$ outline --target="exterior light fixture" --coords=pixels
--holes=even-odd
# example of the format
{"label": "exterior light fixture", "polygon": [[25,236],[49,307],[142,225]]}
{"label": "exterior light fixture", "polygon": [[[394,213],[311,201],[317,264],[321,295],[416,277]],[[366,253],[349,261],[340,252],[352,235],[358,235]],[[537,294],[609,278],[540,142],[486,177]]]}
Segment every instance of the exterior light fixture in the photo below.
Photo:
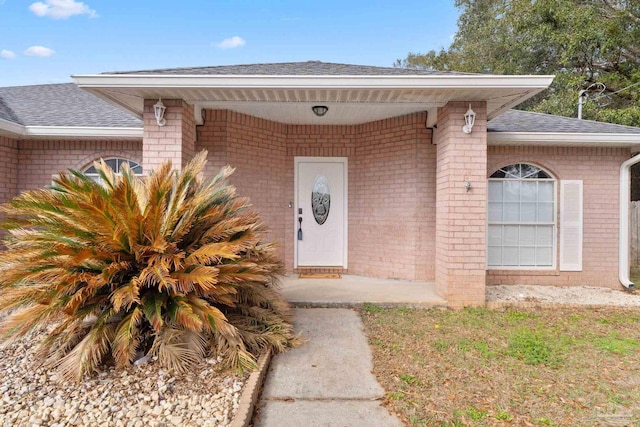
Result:
{"label": "exterior light fixture", "polygon": [[327,106],[323,106],[317,105],[319,106],[313,106],[312,109],[313,112],[316,116],[321,117],[325,115],[328,111],[328,107]]}
{"label": "exterior light fixture", "polygon": [[465,184],[465,188],[468,193],[472,188],[472,185],[470,181],[467,181]]}
{"label": "exterior light fixture", "polygon": [[464,115],[465,124],[462,129],[463,133],[470,134],[474,125],[475,121],[476,114],[471,108],[471,104],[469,104],[469,107],[467,111]]}
{"label": "exterior light fixture", "polygon": [[154,112],[155,116],[158,126],[165,126],[166,124],[166,119],[164,119],[164,115],[166,110],[166,107],[162,102],[160,97],[158,101],[153,107],[154,107]]}

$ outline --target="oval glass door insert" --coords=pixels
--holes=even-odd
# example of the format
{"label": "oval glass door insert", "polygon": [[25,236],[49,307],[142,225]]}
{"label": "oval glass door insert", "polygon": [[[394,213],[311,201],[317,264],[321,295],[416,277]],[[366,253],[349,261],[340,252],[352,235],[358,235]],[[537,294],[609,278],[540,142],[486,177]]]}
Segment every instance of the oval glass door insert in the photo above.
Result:
{"label": "oval glass door insert", "polygon": [[311,202],[313,215],[316,222],[320,225],[325,223],[329,213],[330,207],[330,192],[328,180],[325,176],[320,175],[316,179],[313,185]]}

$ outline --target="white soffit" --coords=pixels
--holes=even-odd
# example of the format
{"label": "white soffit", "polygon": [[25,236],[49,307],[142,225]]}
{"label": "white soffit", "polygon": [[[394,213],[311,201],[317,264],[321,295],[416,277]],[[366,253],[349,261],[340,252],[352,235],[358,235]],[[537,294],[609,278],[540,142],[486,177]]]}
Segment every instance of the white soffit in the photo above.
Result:
{"label": "white soffit", "polygon": [[[430,123],[434,118],[436,110],[450,101],[487,101],[489,118],[520,103],[548,87],[554,76],[488,76],[484,75],[418,76],[272,76],[170,75],[119,75],[83,75],[73,76],[75,83],[80,87],[110,102],[126,109],[140,117],[142,113],[144,99],[182,99],[192,105],[207,108],[228,109],[279,122],[295,124],[353,124],[422,111],[430,111]],[[329,113],[321,119],[315,118],[309,107],[319,103],[329,106]]]}

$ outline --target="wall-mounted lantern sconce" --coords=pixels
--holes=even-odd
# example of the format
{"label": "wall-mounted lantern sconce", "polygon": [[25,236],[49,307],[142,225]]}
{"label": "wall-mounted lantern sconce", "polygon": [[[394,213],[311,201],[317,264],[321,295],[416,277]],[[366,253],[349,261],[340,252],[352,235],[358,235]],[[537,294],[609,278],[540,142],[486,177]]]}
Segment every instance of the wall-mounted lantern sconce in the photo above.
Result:
{"label": "wall-mounted lantern sconce", "polygon": [[475,122],[476,113],[471,109],[471,105],[469,103],[469,107],[466,113],[464,114],[465,124],[462,129],[464,133],[469,134],[471,133]]}
{"label": "wall-mounted lantern sconce", "polygon": [[467,181],[465,185],[465,188],[468,193],[472,188],[472,185],[470,181]]}
{"label": "wall-mounted lantern sconce", "polygon": [[160,97],[159,100],[153,107],[154,107],[154,112],[157,123],[160,126],[165,126],[166,124],[166,119],[164,119],[164,116],[166,109],[165,105],[162,102]]}
{"label": "wall-mounted lantern sconce", "polygon": [[321,117],[325,115],[328,111],[328,107],[327,106],[323,106],[317,105],[319,106],[313,106],[312,109],[313,112],[316,116]]}

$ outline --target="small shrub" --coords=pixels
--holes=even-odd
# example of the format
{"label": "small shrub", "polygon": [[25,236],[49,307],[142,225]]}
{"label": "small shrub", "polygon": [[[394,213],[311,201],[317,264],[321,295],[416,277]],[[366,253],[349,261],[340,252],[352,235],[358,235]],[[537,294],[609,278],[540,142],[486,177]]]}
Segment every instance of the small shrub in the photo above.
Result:
{"label": "small shrub", "polygon": [[384,310],[380,306],[370,303],[364,303],[363,306],[363,311],[370,314],[379,313],[380,313]]}
{"label": "small shrub", "polygon": [[38,325],[57,323],[39,349],[48,366],[57,367],[64,377],[80,379],[111,357],[119,368],[130,364],[141,354],[156,355],[163,365],[182,372],[207,355],[221,356],[227,365],[241,370],[254,368],[256,354],[268,346],[278,351],[299,343],[288,320],[288,305],[281,299],[276,287],[283,268],[273,245],[264,242],[265,228],[246,199],[237,197],[234,188],[225,183],[233,169],[225,168],[214,178],[202,179],[207,152],[201,152],[180,172],[173,171],[170,162],[165,163],[146,179],[138,178],[126,166],[118,177],[102,162],[96,164],[103,186],[77,171],[59,175],[51,188],[25,192],[1,208],[6,217],[4,224],[9,233],[5,243],[7,250],[0,254],[0,309],[11,312],[0,323],[0,335],[5,338],[24,334]]}
{"label": "small shrub", "polygon": [[533,332],[528,330],[524,330],[517,333],[510,337],[508,345],[508,354],[513,357],[523,360],[527,365],[544,365],[553,366],[559,364],[559,358],[552,347],[548,338],[542,334]]}
{"label": "small shrub", "polygon": [[397,377],[399,377],[399,379],[407,384],[411,385],[417,383],[418,383],[418,379],[416,376],[408,374],[401,374]]}
{"label": "small shrub", "polygon": [[480,410],[474,407],[470,407],[465,410],[467,416],[471,419],[475,421],[478,421],[482,419],[486,416],[487,412],[485,411]]}
{"label": "small shrub", "polygon": [[639,344],[637,340],[630,338],[621,338],[616,334],[611,334],[605,337],[599,337],[594,340],[594,344],[599,348],[605,351],[621,355],[626,355],[632,352],[638,348]]}

